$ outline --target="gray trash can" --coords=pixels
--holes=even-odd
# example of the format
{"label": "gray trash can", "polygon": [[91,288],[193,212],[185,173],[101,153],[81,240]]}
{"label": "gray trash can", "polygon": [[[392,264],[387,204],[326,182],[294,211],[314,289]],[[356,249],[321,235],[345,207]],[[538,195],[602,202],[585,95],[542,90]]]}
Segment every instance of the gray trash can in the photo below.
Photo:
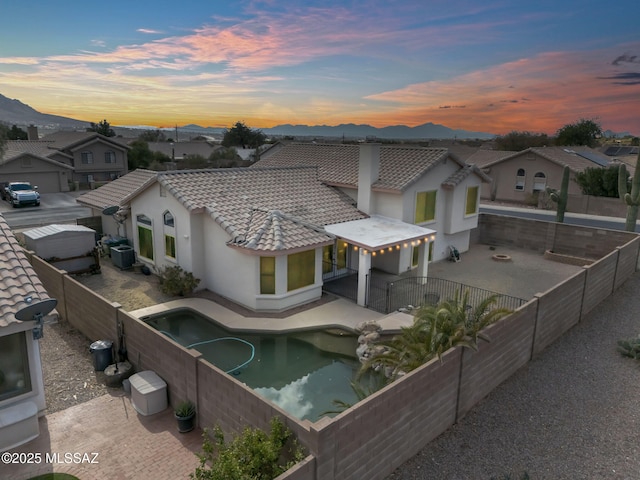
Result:
{"label": "gray trash can", "polygon": [[90,351],[92,355],[94,367],[95,371],[104,371],[109,365],[113,363],[112,350],[113,341],[105,340],[100,340],[95,342],[90,345]]}

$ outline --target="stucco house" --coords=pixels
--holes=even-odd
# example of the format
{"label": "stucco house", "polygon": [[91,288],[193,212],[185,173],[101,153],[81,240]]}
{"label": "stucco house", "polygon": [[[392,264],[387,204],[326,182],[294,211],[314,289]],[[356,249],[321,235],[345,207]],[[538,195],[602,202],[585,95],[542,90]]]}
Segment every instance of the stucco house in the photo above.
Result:
{"label": "stucco house", "polygon": [[567,147],[534,147],[518,152],[481,151],[467,159],[491,177],[492,183],[483,185],[481,194],[482,198],[512,202],[537,204],[538,193],[543,191],[548,187],[560,189],[564,167],[568,165],[571,171],[568,195],[579,196],[583,195],[575,179],[576,173],[581,172],[588,168],[606,168],[612,163],[610,158],[595,150],[585,146]]}
{"label": "stucco house", "polygon": [[[420,276],[427,276],[428,261],[448,257],[448,245],[454,242],[461,251],[468,249],[470,230],[476,226],[480,183],[489,179],[484,174],[450,156],[445,149],[407,149],[395,157],[377,143],[345,147],[338,145],[332,166],[316,166],[328,151],[312,144],[307,152],[296,152],[294,158],[312,158],[305,164],[276,165],[268,161],[251,168],[157,172],[137,170],[79,198],[79,202],[98,211],[114,212],[116,205],[123,216],[126,235],[134,247],[138,260],[156,270],[176,264],[201,279],[200,286],[253,310],[279,311],[320,299],[324,280],[348,269],[358,272],[358,304],[365,305],[367,276],[373,267],[393,274],[415,269]],[[337,181],[328,182],[327,171],[336,175]],[[104,215],[103,224],[110,222]]]}
{"label": "stucco house", "polygon": [[112,138],[93,132],[57,132],[38,139],[37,134],[33,134],[34,140],[7,141],[4,154],[0,159],[0,182],[27,181],[33,185],[37,185],[40,192],[45,193],[67,192],[71,189],[74,182],[85,188],[91,188],[97,183],[113,180],[127,173],[127,154],[129,147]]}
{"label": "stucco house", "polygon": [[[38,416],[43,415],[46,407],[40,353],[38,340],[41,336],[42,326],[40,320],[50,313],[55,300],[50,299],[17,240],[6,223],[4,217],[0,215],[0,295],[3,299],[0,303],[0,451],[4,451],[27,442],[39,435]],[[35,315],[39,310],[44,316]]]}
{"label": "stucco house", "polygon": [[73,166],[50,156],[55,153],[50,147],[50,143],[37,141],[7,141],[4,153],[0,158],[0,183],[6,183],[14,181],[28,181],[42,193],[66,192],[70,190],[70,183],[73,178]]}

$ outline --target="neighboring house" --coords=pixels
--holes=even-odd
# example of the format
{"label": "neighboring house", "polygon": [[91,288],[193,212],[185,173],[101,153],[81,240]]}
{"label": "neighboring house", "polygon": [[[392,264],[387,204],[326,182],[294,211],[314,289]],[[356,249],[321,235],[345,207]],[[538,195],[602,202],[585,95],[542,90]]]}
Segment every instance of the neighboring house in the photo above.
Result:
{"label": "neighboring house", "polygon": [[582,195],[580,188],[575,181],[575,174],[589,168],[608,167],[612,162],[608,157],[588,147],[578,147],[540,147],[530,148],[520,152],[495,152],[495,159],[485,151],[479,152],[477,157],[471,156],[468,161],[481,169],[491,177],[493,183],[484,185],[482,191],[482,198],[521,203],[537,203],[538,194],[548,187],[560,189],[564,167],[569,166],[571,172],[568,195]]}
{"label": "neighboring house", "polygon": [[35,319],[20,320],[21,313],[29,312],[28,317],[33,317],[29,310],[52,302],[18,242],[5,221],[4,217],[0,215],[0,289],[2,300],[0,307],[0,451],[5,451],[35,438],[39,433],[38,416],[43,414],[46,407],[40,353],[38,340],[42,328]]}
{"label": "neighboring house", "polygon": [[[395,149],[394,153],[373,143],[360,146],[337,146],[335,162],[327,169],[316,167],[318,153],[327,154],[321,146],[305,145],[311,149],[292,153],[311,156],[310,165],[276,166],[231,169],[154,172],[137,170],[122,178],[78,198],[79,202],[100,211],[108,202],[130,212],[131,228],[127,232],[139,260],[156,270],[177,264],[202,280],[199,287],[210,290],[254,310],[278,311],[320,299],[324,280],[349,270],[358,272],[358,304],[365,305],[367,277],[372,267],[395,274],[415,268],[420,276],[426,276],[429,259],[446,258],[451,241],[463,251],[469,246],[469,231],[477,225],[480,182],[489,178],[471,166],[467,166],[449,155],[445,149]],[[337,180],[332,183],[327,180],[327,170],[335,172]],[[437,250],[432,246],[439,241],[442,246]]]}
{"label": "neighboring house", "polygon": [[56,153],[50,142],[34,141],[23,141],[18,140],[6,142],[4,153],[0,159],[0,183],[8,183],[14,181],[26,181],[37,187],[40,193],[52,193],[69,191],[71,181],[73,177],[73,166],[55,159],[50,156]]}
{"label": "neighboring house", "polygon": [[188,157],[198,156],[207,159],[218,150],[224,148],[219,145],[205,141],[185,141],[183,142],[148,142],[148,146],[151,151],[160,153],[170,158],[174,161],[179,162]]}
{"label": "neighboring house", "polygon": [[48,142],[53,150],[49,157],[60,162],[65,163],[73,167],[73,181],[85,186],[92,187],[95,182],[101,183],[116,179],[128,172],[128,164],[127,155],[129,147],[113,137],[107,137],[94,132],[71,132],[61,131],[45,136],[40,140]]}
{"label": "neighboring house", "polygon": [[[28,181],[33,185],[37,185],[40,192],[45,193],[68,192],[75,181],[84,187],[92,187],[94,183],[112,180],[127,173],[127,157],[128,147],[109,137],[106,137],[94,132],[57,132],[36,140],[12,141],[7,142],[5,153],[0,160],[0,182],[19,181]],[[38,138],[36,133],[33,138]]]}

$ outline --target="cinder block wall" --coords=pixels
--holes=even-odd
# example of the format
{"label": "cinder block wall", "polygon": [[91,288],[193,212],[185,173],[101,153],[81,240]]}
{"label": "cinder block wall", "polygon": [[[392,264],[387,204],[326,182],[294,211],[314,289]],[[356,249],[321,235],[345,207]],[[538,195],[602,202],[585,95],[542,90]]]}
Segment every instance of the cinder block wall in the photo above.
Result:
{"label": "cinder block wall", "polygon": [[96,294],[66,274],[63,278],[63,286],[65,303],[67,307],[66,312],[66,320],[74,327],[82,332],[90,341],[103,340],[111,340],[118,349],[117,320],[117,313],[120,308],[119,303],[113,303]]}
{"label": "cinder block wall", "polygon": [[561,223],[533,220],[490,214],[480,214],[477,235],[474,236],[478,243],[490,245],[507,245],[536,251],[542,253],[547,250],[579,257],[598,259],[608,254],[618,247],[624,245],[638,237],[635,233],[615,230],[597,229]]}
{"label": "cinder block wall", "polygon": [[[329,428],[320,431],[323,441],[333,452],[317,452],[316,459],[318,464],[317,479],[365,478],[370,479],[383,479],[394,469],[416,454],[422,447],[442,433],[455,422],[461,360],[461,349],[457,348],[444,353],[441,360],[435,359],[359,403],[356,407],[336,417]],[[324,468],[325,463],[335,467],[335,472],[330,472]],[[333,457],[332,461],[324,460],[327,454]]]}
{"label": "cinder block wall", "polygon": [[63,278],[67,273],[56,268],[39,257],[30,251],[25,251],[34,270],[43,284],[48,293],[51,298],[55,298],[58,302],[56,308],[58,313],[62,319],[66,319],[67,315],[66,310],[66,302],[65,298]]}
{"label": "cinder block wall", "polygon": [[535,338],[533,344],[533,355],[535,356],[556,340],[560,336],[580,320],[581,314],[585,280],[586,275],[584,269],[563,282],[541,294],[536,295],[538,302],[538,309],[536,321]]}
{"label": "cinder block wall", "polygon": [[488,327],[483,333],[489,338],[489,342],[479,340],[477,352],[467,348],[463,350],[458,402],[457,419],[462,418],[473,406],[514,373],[529,362],[532,356],[533,341],[538,305],[537,298],[524,305],[511,315]]}
{"label": "cinder block wall", "polygon": [[600,260],[600,261],[585,267],[586,275],[585,288],[582,311],[582,315],[586,315],[596,306],[609,296],[613,291],[614,283],[616,275],[616,268],[618,264],[618,256],[619,250],[617,249]]}
{"label": "cinder block wall", "polygon": [[120,309],[118,316],[123,325],[125,342],[128,358],[137,372],[147,370],[153,370],[167,383],[168,389],[169,403],[175,407],[181,400],[192,400],[200,410],[198,403],[198,380],[197,375],[198,361],[202,354],[194,350],[187,350],[167,337]]}

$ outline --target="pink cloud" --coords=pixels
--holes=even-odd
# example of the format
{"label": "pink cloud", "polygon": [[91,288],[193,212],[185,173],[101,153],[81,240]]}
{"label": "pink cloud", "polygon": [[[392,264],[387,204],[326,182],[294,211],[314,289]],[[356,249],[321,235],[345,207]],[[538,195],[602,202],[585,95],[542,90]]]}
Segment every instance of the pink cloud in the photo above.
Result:
{"label": "pink cloud", "polygon": [[[611,63],[615,57],[611,51],[587,52],[550,52],[474,72],[444,81],[434,81],[411,85],[401,89],[370,96],[368,100],[374,100],[383,105],[385,122],[407,122],[415,124],[431,121],[458,128],[477,129],[482,126],[483,131],[506,133],[512,130],[525,130],[552,133],[565,124],[584,118],[598,119],[604,128],[640,130],[639,120],[635,114],[640,106],[640,84],[617,85],[610,76],[620,75],[620,67]],[[465,109],[439,108],[444,105],[464,105]]]}

